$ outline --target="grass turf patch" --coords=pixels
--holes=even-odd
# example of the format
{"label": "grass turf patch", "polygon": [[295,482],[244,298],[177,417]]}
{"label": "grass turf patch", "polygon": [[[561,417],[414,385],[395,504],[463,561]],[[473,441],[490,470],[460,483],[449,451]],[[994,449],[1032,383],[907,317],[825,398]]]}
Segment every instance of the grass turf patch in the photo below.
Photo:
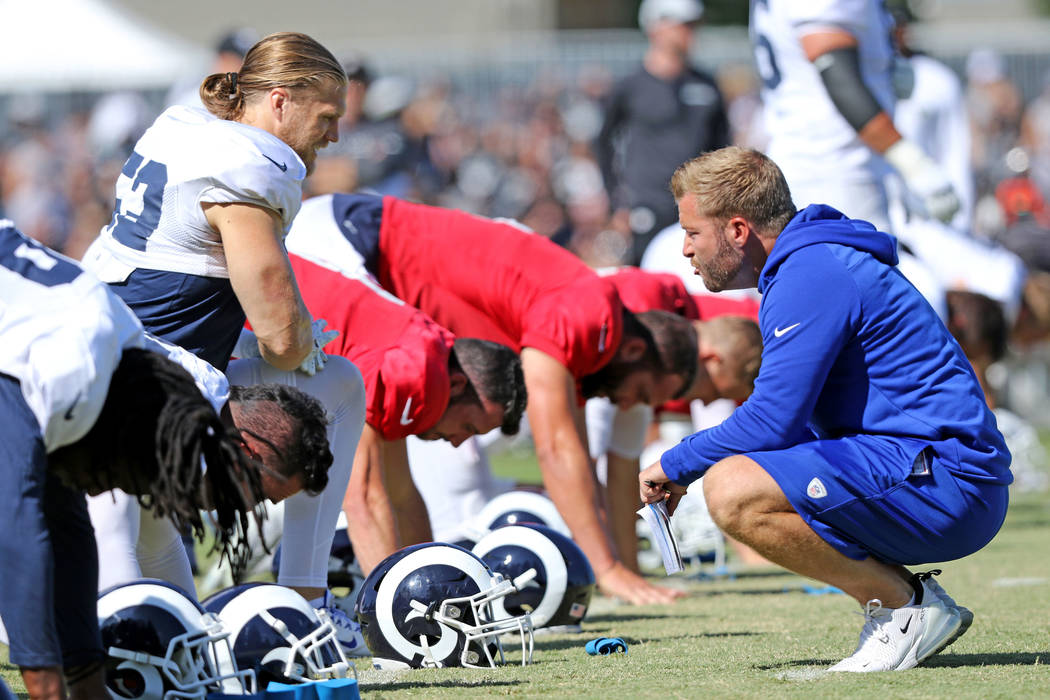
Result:
{"label": "grass turf patch", "polygon": [[[1005,525],[993,542],[975,555],[943,566],[942,584],[961,603],[976,612],[973,627],[951,647],[915,669],[900,673],[862,674],[827,674],[824,669],[853,651],[862,621],[857,604],[842,594],[808,595],[802,589],[813,582],[772,568],[740,568],[731,577],[705,578],[678,576],[667,581],[693,594],[675,605],[631,607],[598,597],[580,635],[537,636],[535,663],[530,667],[510,666],[492,670],[436,669],[396,672],[370,670],[367,658],[357,661],[363,698],[439,697],[557,697],[604,698],[613,692],[617,697],[686,698],[703,697],[766,698],[896,698],[900,697],[1011,698],[1046,697],[1050,688],[1050,644],[1047,640],[1047,605],[1050,600],[1050,560],[1045,555],[1047,534],[1050,530],[1050,500],[1045,493],[1015,495]],[[599,636],[620,636],[630,645],[628,654],[594,658],[583,652],[586,641]],[[502,474],[527,482],[535,462],[517,457],[513,463],[501,459],[495,468]],[[7,663],[5,647],[0,673],[21,697],[26,697],[16,669]]]}

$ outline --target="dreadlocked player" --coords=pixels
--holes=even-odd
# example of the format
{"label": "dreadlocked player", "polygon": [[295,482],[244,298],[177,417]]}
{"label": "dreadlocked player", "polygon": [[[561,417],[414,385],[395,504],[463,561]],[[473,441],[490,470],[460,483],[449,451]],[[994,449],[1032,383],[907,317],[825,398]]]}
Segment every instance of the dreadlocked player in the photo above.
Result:
{"label": "dreadlocked player", "polygon": [[[146,342],[139,320],[108,288],[71,261],[26,238],[7,221],[0,222],[0,368],[0,484],[0,530],[13,534],[0,543],[0,611],[10,639],[10,661],[20,667],[30,698],[106,697],[100,670],[103,655],[96,614],[98,568],[95,543],[83,496],[118,487],[137,496],[159,515],[203,535],[202,509],[214,509],[218,531],[216,547],[234,563],[248,556],[243,534],[255,505],[264,498],[304,488],[316,491],[324,487],[331,455],[323,438],[324,419],[322,409],[304,395],[303,414],[278,418],[276,403],[260,401],[259,389],[244,392],[231,406],[230,421],[239,420],[242,434],[230,429],[197,387],[191,375],[166,357],[143,349]],[[315,437],[299,441],[304,432]]]}

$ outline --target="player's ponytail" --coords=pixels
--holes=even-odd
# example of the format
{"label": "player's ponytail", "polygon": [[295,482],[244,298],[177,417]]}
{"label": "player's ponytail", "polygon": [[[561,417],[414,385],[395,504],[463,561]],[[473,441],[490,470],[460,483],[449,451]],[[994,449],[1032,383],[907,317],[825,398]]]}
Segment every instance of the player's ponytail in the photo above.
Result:
{"label": "player's ponytail", "polygon": [[235,120],[244,112],[244,93],[238,82],[239,73],[234,72],[212,74],[203,81],[199,90],[201,101],[210,112],[223,119]]}

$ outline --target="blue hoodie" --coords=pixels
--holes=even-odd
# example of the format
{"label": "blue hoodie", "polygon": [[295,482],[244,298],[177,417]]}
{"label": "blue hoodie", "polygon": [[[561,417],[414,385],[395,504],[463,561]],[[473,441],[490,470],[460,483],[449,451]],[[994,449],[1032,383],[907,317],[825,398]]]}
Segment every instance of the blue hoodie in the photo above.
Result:
{"label": "blue hoodie", "polygon": [[759,278],[758,289],[763,295],[758,318],[764,345],[761,368],[752,396],[721,425],[692,435],[663,454],[661,461],[665,474],[678,484],[690,484],[718,460],[735,454],[783,449],[804,441],[867,434],[898,441],[913,455],[928,446],[949,470],[970,479],[1005,484],[1012,482],[1009,453],[966,356],[928,303],[897,270],[896,240],[864,221],[850,219],[826,205],[811,205],[797,214],[778,237]]}

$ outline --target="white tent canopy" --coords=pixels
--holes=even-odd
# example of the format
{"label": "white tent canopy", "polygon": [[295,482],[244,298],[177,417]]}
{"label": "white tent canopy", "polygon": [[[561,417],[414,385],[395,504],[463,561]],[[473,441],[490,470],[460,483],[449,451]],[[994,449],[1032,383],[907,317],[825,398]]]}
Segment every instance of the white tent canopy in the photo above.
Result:
{"label": "white tent canopy", "polygon": [[0,42],[0,93],[158,88],[170,85],[194,66],[206,66],[209,54],[207,50],[152,27],[101,0],[0,0],[0,24],[3,28],[3,38]]}

